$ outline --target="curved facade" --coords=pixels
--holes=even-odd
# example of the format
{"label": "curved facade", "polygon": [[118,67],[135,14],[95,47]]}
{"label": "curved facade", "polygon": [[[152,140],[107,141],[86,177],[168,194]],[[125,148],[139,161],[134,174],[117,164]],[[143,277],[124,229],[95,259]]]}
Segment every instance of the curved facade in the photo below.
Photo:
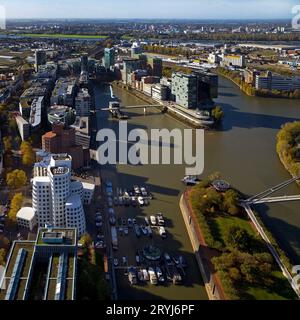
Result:
{"label": "curved facade", "polygon": [[51,197],[51,194],[50,181],[48,177],[36,177],[33,179],[32,198],[32,202],[33,208],[36,212],[37,222],[39,226],[43,226],[48,223],[52,223]]}
{"label": "curved facade", "polygon": [[72,194],[67,200],[66,204],[65,205],[66,223],[66,227],[69,228],[76,227],[78,232],[79,237],[80,236],[84,234],[86,229],[86,225],[85,216],[81,199],[79,195],[77,194]]}
{"label": "curved facade", "polygon": [[51,189],[52,199],[52,206],[53,222],[56,227],[65,227],[65,207],[66,201],[70,194],[70,178],[71,176],[70,169],[66,167],[49,167],[49,173]]}

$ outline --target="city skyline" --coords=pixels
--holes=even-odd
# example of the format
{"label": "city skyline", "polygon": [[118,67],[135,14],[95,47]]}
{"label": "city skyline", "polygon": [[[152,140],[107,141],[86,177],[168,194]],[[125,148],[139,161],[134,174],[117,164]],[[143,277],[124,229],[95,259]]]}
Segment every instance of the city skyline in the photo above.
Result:
{"label": "city skyline", "polygon": [[149,2],[142,0],[133,0],[129,2],[118,0],[114,1],[114,6],[103,1],[90,0],[88,7],[86,2],[64,0],[63,2],[58,0],[29,0],[25,2],[18,0],[3,0],[0,3],[5,9],[7,18],[12,19],[63,18],[69,19],[73,18],[114,19],[134,18],[147,19],[230,19],[286,19],[293,16],[292,9],[295,5],[299,5],[299,1],[295,0],[282,1],[278,0],[245,0],[241,1],[233,0],[218,0],[211,3],[199,0],[176,1],[167,0],[163,1],[153,0],[150,7]]}

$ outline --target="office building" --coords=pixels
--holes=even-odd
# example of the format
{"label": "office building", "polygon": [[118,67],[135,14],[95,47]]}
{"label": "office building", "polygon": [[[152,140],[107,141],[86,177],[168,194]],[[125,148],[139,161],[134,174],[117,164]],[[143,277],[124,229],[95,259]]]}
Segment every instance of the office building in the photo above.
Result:
{"label": "office building", "polygon": [[88,72],[88,57],[87,55],[83,55],[81,58],[81,72]]}
{"label": "office building", "polygon": [[34,209],[31,207],[23,207],[18,211],[16,216],[17,220],[17,224],[20,229],[26,229],[32,231],[36,225],[36,219]]}
{"label": "office building", "polygon": [[148,63],[151,69],[151,73],[152,75],[157,77],[162,78],[162,74],[163,68],[162,59],[154,57],[150,57],[149,59],[148,57]]}
{"label": "office building", "polygon": [[91,138],[90,125],[90,121],[89,117],[76,117],[75,123],[69,127],[76,129],[75,130],[75,143],[77,146],[81,146],[85,149],[89,149],[90,147]]}
{"label": "office building", "polygon": [[75,169],[88,166],[90,161],[90,156],[89,149],[80,144],[76,145],[76,129],[73,127],[64,126],[64,123],[54,123],[52,126],[52,131],[48,132],[42,136],[42,149],[49,153],[69,153],[72,157],[72,168]]}
{"label": "office building", "polygon": [[103,63],[105,68],[108,69],[110,69],[113,65],[114,67],[115,61],[115,49],[113,48],[105,48],[104,53]]}
{"label": "office building", "polygon": [[[79,236],[85,233],[86,228],[85,215],[83,207],[84,201],[84,189],[81,182],[71,180],[71,175],[72,157],[66,154],[53,154],[51,157],[50,162],[47,168],[47,176],[38,176],[33,178],[33,189],[32,193],[33,197],[33,209],[36,215],[37,222],[40,227],[46,224],[52,224],[57,227],[68,227],[77,228]],[[79,184],[81,188],[77,188]]]}
{"label": "office building", "polygon": [[177,73],[173,73],[172,76],[172,94],[175,99],[176,103],[186,108],[191,109],[196,109],[198,106],[198,99],[197,80],[197,76],[195,75],[184,74],[184,73],[179,72]]}
{"label": "office building", "polygon": [[266,74],[256,75],[255,82],[255,86],[257,90],[265,89],[266,90],[272,90],[287,91],[291,92],[296,90],[299,89],[300,91],[300,77],[298,76],[292,76],[292,77],[275,74],[269,71]]}
{"label": "office building", "polygon": [[152,85],[152,96],[153,98],[158,100],[165,101],[168,99],[168,92],[169,88],[168,87],[161,84],[154,84],[156,85]]}
{"label": "office building", "polygon": [[51,100],[51,105],[63,105],[71,107],[75,106],[74,105],[74,100],[76,92],[76,80],[72,79],[68,79],[62,78],[56,81],[55,87],[52,93]]}
{"label": "office building", "polygon": [[139,55],[142,54],[142,48],[140,44],[140,42],[133,42],[131,49],[131,57],[134,58],[138,58]]}
{"label": "office building", "polygon": [[89,116],[90,115],[91,101],[91,97],[88,91],[88,89],[80,89],[75,99],[75,104],[76,116],[83,117]]}
{"label": "office building", "polygon": [[193,72],[193,74],[197,76],[198,82],[198,100],[201,101],[208,99],[218,98],[218,75],[204,71],[205,70],[198,70]]}
{"label": "office building", "polygon": [[58,227],[44,227],[39,229],[35,241],[14,241],[9,254],[1,282],[0,291],[0,300],[76,300],[77,258],[77,240],[78,236],[76,228],[59,228]]}
{"label": "office building", "polygon": [[36,50],[35,53],[35,71],[38,72],[39,70],[39,66],[47,64],[46,63],[47,59],[46,52],[42,50]]}
{"label": "office building", "polygon": [[20,116],[16,116],[15,118],[19,133],[21,137],[22,141],[27,140],[30,136],[30,125],[24,118]]}
{"label": "office building", "polygon": [[222,66],[230,66],[244,68],[246,65],[245,56],[243,55],[224,55],[223,58],[222,62]]}

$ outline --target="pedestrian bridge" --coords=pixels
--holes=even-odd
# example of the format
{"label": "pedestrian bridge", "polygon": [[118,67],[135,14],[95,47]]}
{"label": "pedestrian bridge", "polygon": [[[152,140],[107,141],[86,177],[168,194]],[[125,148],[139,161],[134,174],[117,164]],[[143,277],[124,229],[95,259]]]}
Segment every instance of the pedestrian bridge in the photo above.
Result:
{"label": "pedestrian bridge", "polygon": [[122,106],[115,108],[114,107],[110,108],[102,108],[101,111],[107,111],[127,109],[144,109],[148,108],[157,107],[155,108],[160,107],[161,109],[162,105],[136,105],[134,106]]}

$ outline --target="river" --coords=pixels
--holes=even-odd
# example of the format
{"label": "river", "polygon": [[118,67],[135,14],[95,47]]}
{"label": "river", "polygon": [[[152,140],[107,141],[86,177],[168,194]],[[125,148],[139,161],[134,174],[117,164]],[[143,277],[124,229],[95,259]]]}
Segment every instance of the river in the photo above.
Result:
{"label": "river", "polygon": [[[226,116],[223,122],[222,130],[214,132],[209,130],[205,135],[205,170],[203,176],[217,171],[235,187],[241,191],[250,195],[255,194],[290,178],[278,159],[275,147],[275,137],[280,127],[283,123],[299,119],[299,102],[291,100],[248,97],[243,93],[229,80],[220,78],[220,96],[215,102],[224,109]],[[119,294],[119,299],[208,299],[193,255],[191,246],[178,205],[179,199],[184,187],[180,181],[185,173],[185,165],[146,165],[142,166],[118,165],[116,166],[104,166],[102,172],[103,177],[112,180],[115,186],[126,188],[135,184],[146,185],[150,188],[155,197],[150,206],[143,209],[119,209],[118,214],[130,218],[133,214],[141,219],[145,216],[158,212],[163,212],[167,219],[168,239],[157,244],[172,254],[182,254],[187,257],[189,264],[188,275],[183,286],[179,287],[169,286],[145,286],[137,288],[130,287],[123,274],[118,274]],[[300,264],[300,222],[299,203],[286,203],[267,206],[262,205],[257,208],[260,213],[266,217],[266,221],[293,259],[295,263]],[[188,127],[169,116],[160,114],[157,110],[151,110],[145,117],[143,110],[135,109],[128,122],[128,130],[135,128],[142,128],[148,130],[152,128],[183,129]],[[109,87],[95,86],[96,109],[107,107],[110,100],[110,92]],[[97,112],[98,129],[108,127],[118,131],[118,122],[109,119],[106,112]],[[117,88],[114,93],[121,101],[122,105],[136,105],[145,103]],[[127,252],[135,253],[144,243],[130,240],[132,238],[122,238],[122,244]],[[287,194],[298,194],[300,189],[295,183],[282,193]]]}

